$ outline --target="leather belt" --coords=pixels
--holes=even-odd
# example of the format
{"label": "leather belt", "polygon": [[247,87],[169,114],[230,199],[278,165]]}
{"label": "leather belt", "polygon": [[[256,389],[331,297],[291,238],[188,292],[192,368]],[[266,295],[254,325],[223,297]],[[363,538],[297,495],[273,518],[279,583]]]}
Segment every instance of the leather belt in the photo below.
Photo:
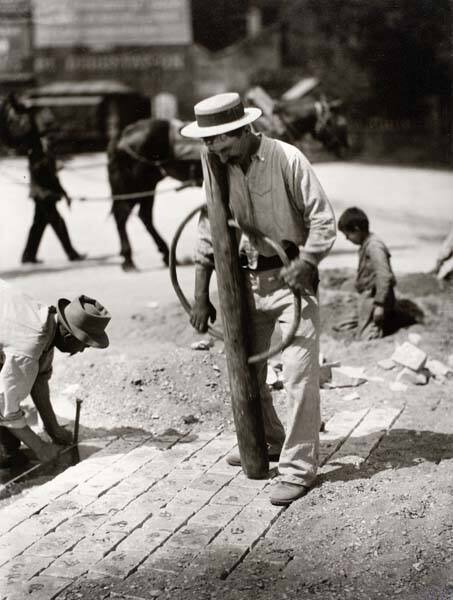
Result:
{"label": "leather belt", "polygon": [[[281,259],[278,255],[268,256],[259,255],[256,268],[253,269],[249,267],[246,254],[240,254],[240,265],[244,268],[253,271],[264,271],[284,267],[283,263]],[[289,259],[292,260],[299,256],[299,250],[297,246],[293,245],[288,247],[285,251]]]}

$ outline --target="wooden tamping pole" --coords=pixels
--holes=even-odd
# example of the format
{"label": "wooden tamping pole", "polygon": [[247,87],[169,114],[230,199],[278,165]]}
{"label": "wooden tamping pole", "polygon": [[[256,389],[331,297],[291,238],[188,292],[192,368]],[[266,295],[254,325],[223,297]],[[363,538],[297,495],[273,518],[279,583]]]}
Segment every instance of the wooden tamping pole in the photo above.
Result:
{"label": "wooden tamping pole", "polygon": [[217,281],[217,285],[223,325],[225,350],[229,379],[233,412],[237,438],[243,471],[249,479],[267,478],[269,470],[269,466],[258,383],[254,367],[247,362],[249,348],[246,295],[244,291],[235,230],[227,226],[230,217],[228,181],[226,167],[212,154],[203,151],[202,158],[203,170]]}

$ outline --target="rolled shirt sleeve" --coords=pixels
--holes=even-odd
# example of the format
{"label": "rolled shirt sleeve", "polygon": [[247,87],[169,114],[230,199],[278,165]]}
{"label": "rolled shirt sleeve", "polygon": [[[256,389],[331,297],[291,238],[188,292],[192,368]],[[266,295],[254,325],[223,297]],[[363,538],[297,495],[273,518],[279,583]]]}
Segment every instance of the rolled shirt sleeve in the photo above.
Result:
{"label": "rolled shirt sleeve", "polygon": [[10,428],[22,428],[26,426],[24,414],[20,406],[22,401],[29,395],[37,377],[39,370],[39,360],[25,356],[4,354],[4,361],[0,373],[0,425]]}
{"label": "rolled shirt sleeve", "polygon": [[195,252],[195,263],[205,267],[214,268],[214,260],[211,236],[210,225],[206,207],[204,207],[201,212],[199,219],[197,232],[198,232],[197,242]]}
{"label": "rolled shirt sleeve", "polygon": [[317,266],[322,259],[329,253],[336,239],[336,226],[334,212],[320,183],[309,162],[299,151],[289,163],[292,172],[289,177],[293,185],[293,194],[296,205],[303,217],[304,225],[308,235],[304,244],[299,247],[301,258]]}

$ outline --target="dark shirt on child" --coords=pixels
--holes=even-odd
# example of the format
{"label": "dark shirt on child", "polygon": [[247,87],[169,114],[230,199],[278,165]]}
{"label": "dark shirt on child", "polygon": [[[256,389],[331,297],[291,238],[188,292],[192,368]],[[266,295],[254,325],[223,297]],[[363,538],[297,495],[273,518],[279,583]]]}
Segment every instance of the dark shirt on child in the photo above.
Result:
{"label": "dark shirt on child", "polygon": [[375,305],[379,305],[391,308],[395,302],[394,289],[396,283],[396,279],[391,266],[390,259],[391,255],[386,245],[375,234],[370,233],[359,249],[359,261],[355,287],[359,293],[369,292],[366,294],[372,297]]}

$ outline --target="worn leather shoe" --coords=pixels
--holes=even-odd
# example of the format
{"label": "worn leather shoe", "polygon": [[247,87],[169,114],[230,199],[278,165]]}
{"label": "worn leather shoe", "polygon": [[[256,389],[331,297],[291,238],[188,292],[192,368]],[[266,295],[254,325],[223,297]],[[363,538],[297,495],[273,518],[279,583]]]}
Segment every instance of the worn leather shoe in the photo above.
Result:
{"label": "worn leather shoe", "polygon": [[[240,467],[241,465],[241,459],[239,453],[234,452],[229,454],[228,454],[226,458],[226,462],[231,466]],[[268,457],[270,462],[278,462],[280,458],[280,454],[269,454]]]}
{"label": "worn leather shoe", "polygon": [[278,506],[287,506],[296,500],[304,496],[308,493],[309,489],[307,486],[285,482],[277,484],[271,494],[270,499],[271,504]]}

